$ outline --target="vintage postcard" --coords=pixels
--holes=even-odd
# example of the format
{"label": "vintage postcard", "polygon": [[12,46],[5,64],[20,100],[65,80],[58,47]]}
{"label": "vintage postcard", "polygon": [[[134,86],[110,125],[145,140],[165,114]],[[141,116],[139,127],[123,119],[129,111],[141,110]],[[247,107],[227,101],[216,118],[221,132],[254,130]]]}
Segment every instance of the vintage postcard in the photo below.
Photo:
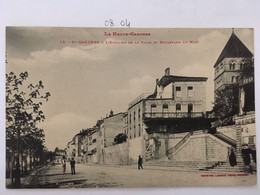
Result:
{"label": "vintage postcard", "polygon": [[6,27],[6,188],[122,188],[196,186],[238,186],[253,185],[257,184],[254,70],[254,29],[246,28],[182,28],[83,28],[55,27]]}

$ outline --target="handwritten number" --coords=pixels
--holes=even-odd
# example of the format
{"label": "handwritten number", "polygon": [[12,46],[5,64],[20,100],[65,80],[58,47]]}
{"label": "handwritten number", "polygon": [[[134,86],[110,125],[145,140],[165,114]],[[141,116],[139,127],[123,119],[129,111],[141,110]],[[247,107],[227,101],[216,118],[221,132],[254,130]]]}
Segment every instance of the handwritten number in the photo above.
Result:
{"label": "handwritten number", "polygon": [[114,23],[112,19],[107,20],[105,22],[105,26],[108,26],[113,27],[114,25]]}
{"label": "handwritten number", "polygon": [[[105,20],[105,24],[104,22],[105,26],[108,26],[113,27],[115,24],[113,20],[111,19],[107,20]],[[129,27],[130,29],[130,23],[127,19],[125,20],[121,20],[120,25],[124,27],[125,26]]]}

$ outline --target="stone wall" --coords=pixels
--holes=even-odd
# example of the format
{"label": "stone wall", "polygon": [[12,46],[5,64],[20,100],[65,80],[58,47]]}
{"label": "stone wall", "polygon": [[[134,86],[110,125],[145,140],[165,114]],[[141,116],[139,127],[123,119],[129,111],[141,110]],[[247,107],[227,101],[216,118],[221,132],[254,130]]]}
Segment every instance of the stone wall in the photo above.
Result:
{"label": "stone wall", "polygon": [[144,148],[143,137],[139,137],[134,139],[128,140],[129,152],[129,164],[136,164],[138,160],[138,157],[139,155],[144,156],[144,153],[143,148],[146,149]]}
{"label": "stone wall", "polygon": [[172,159],[178,161],[225,161],[227,160],[228,150],[229,145],[209,134],[200,134],[202,135],[197,135],[191,136],[189,140],[185,143],[177,151],[173,156]]}
{"label": "stone wall", "polygon": [[236,134],[235,125],[231,125],[233,126],[228,126],[218,127],[217,130],[219,132],[235,140],[236,140]]}
{"label": "stone wall", "polygon": [[123,143],[119,144],[105,148],[104,147],[103,153],[104,151],[104,164],[119,165],[127,165],[128,163],[128,144],[126,143]]}

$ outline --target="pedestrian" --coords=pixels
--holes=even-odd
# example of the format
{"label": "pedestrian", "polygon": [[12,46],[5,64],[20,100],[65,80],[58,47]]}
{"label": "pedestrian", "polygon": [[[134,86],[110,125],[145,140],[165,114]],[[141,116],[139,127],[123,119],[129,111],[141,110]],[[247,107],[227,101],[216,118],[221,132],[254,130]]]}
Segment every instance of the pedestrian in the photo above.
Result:
{"label": "pedestrian", "polygon": [[72,175],[75,174],[75,161],[73,157],[71,161],[70,160],[71,169],[71,173]]}
{"label": "pedestrian", "polygon": [[138,163],[138,167],[139,171],[141,167],[143,170],[142,162],[142,158],[139,154]]}
{"label": "pedestrian", "polygon": [[66,158],[64,155],[63,158],[62,157],[61,162],[63,170],[63,176],[65,174],[66,170]]}
{"label": "pedestrian", "polygon": [[241,149],[242,154],[243,162],[244,160],[245,170],[247,172],[252,173],[252,169],[251,160],[252,151],[248,146],[248,144],[243,144],[242,147],[242,151]]}
{"label": "pedestrian", "polygon": [[229,162],[231,167],[232,165],[232,167],[236,165],[237,164],[236,159],[235,153],[234,152],[232,148],[231,149],[231,154],[229,156]]}

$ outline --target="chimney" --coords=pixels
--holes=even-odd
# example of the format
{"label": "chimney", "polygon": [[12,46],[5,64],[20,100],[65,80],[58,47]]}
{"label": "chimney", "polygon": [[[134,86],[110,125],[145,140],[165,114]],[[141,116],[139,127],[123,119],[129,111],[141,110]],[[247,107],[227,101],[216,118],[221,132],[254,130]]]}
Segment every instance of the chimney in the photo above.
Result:
{"label": "chimney", "polygon": [[170,76],[170,68],[169,67],[165,69],[165,76]]}
{"label": "chimney", "polygon": [[113,116],[113,113],[112,108],[109,115],[109,117]]}

